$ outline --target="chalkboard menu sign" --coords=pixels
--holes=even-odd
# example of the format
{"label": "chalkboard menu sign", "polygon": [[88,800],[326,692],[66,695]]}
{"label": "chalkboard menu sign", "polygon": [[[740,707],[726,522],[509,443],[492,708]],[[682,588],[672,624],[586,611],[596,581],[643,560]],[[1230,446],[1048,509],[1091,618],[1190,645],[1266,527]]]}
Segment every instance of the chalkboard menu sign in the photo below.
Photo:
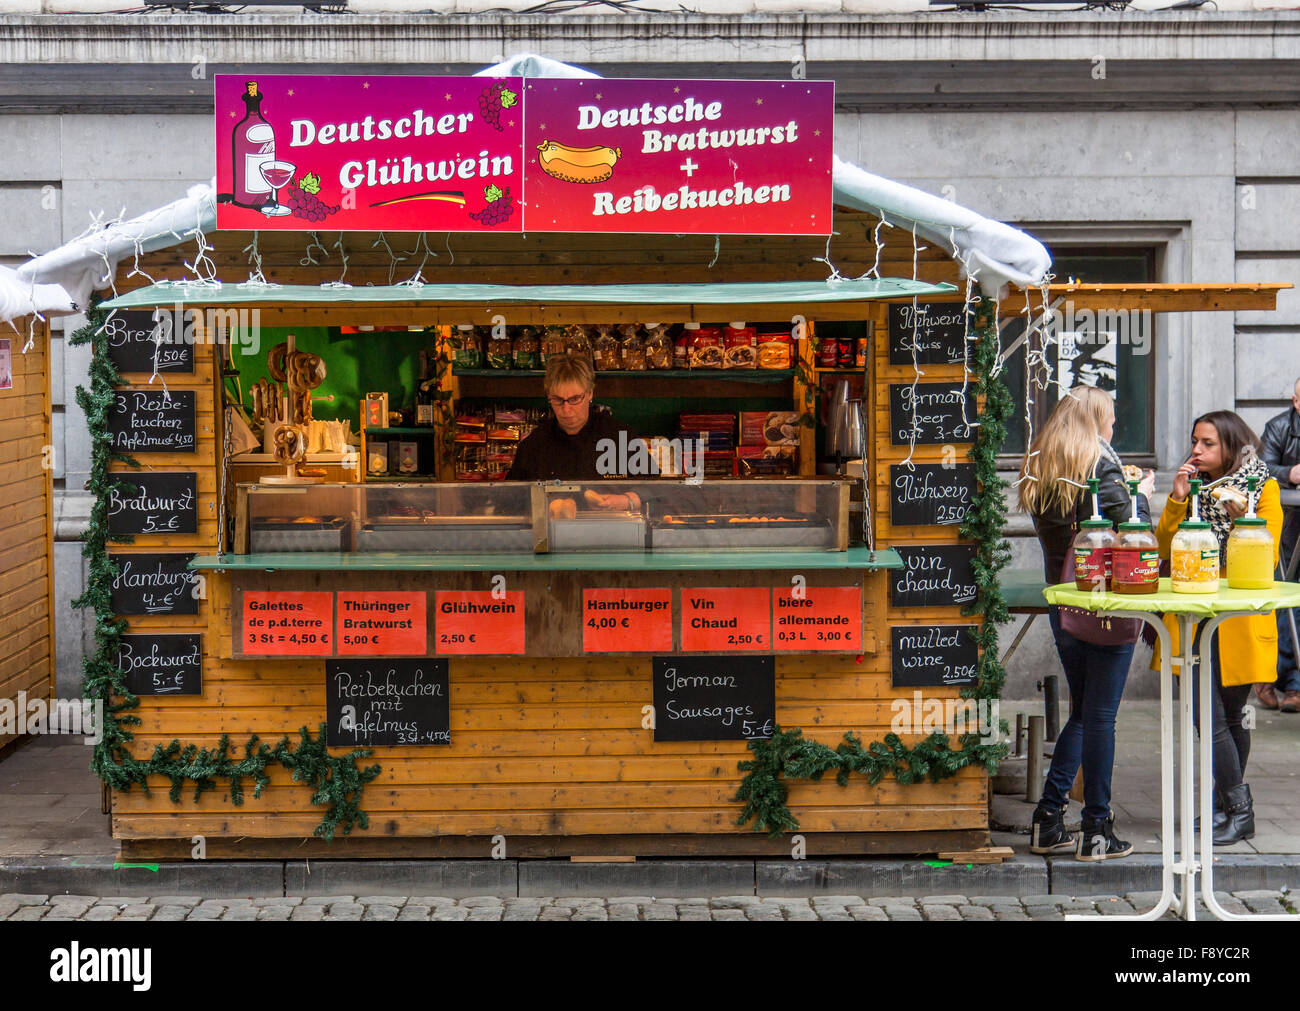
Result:
{"label": "chalkboard menu sign", "polygon": [[962,383],[890,384],[890,436],[894,445],[910,445],[915,430],[915,444],[937,444],[971,442],[975,437],[975,429],[967,423],[977,420],[977,405],[973,387],[968,384],[963,394]]}
{"label": "chalkboard menu sign", "polygon": [[202,657],[201,634],[126,634],[121,636],[116,665],[123,671],[127,688],[135,695],[202,695]]}
{"label": "chalkboard menu sign", "polygon": [[188,562],[194,557],[194,553],[111,553],[110,557],[119,570],[113,580],[111,602],[114,613],[121,615],[155,615],[160,614],[193,615],[198,614],[198,601],[193,592],[197,574],[187,569]]}
{"label": "chalkboard menu sign", "polygon": [[155,366],[158,373],[194,373],[194,345],[183,340],[183,331],[176,334],[171,311],[163,309],[118,310],[103,324],[110,359],[120,372],[141,372],[153,374]]}
{"label": "chalkboard menu sign", "polygon": [[960,606],[974,601],[977,592],[972,565],[976,550],[973,545],[895,545],[905,568],[889,572],[891,605],[895,607],[945,607]]}
{"label": "chalkboard menu sign", "polygon": [[776,722],[774,656],[731,656],[654,657],[652,661],[655,720],[654,741],[695,741],[746,740],[771,737]]}
{"label": "chalkboard menu sign", "polygon": [[197,478],[194,472],[119,472],[114,474],[114,483],[120,482],[124,486],[110,488],[108,512],[109,534],[114,535],[157,534],[196,534],[198,529]]}
{"label": "chalkboard menu sign", "polygon": [[917,687],[964,685],[976,683],[978,650],[969,625],[891,626],[892,667],[892,687]]}
{"label": "chalkboard menu sign", "polygon": [[109,413],[109,428],[114,449],[123,453],[174,452],[193,452],[196,447],[196,413],[195,390],[174,390],[168,395],[165,391],[128,388],[118,390]]}
{"label": "chalkboard menu sign", "polygon": [[915,525],[953,525],[962,523],[973,500],[977,487],[974,464],[920,464],[909,466],[900,464],[890,466],[890,521],[892,526]]}
{"label": "chalkboard menu sign", "polygon": [[410,659],[356,658],[326,661],[327,744],[331,746],[449,745],[449,665],[447,659]]}
{"label": "chalkboard menu sign", "polygon": [[934,364],[962,364],[966,355],[965,344],[967,324],[964,302],[918,302],[915,313],[910,303],[892,304],[889,308],[889,361],[891,365]]}

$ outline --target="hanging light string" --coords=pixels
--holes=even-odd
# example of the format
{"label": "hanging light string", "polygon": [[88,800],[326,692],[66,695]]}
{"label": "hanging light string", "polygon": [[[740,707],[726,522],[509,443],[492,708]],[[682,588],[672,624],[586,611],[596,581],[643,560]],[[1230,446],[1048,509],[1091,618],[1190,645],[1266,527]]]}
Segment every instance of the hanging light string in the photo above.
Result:
{"label": "hanging light string", "polygon": [[720,256],[720,235],[715,235],[715,240],[713,257],[707,266],[708,269],[712,269],[716,264]]}
{"label": "hanging light string", "polygon": [[429,247],[426,233],[422,231],[418,233],[415,247],[408,253],[408,257],[412,257],[423,249],[424,253],[418,267],[412,276],[399,284],[403,286],[414,287],[423,285],[427,283],[423,276],[423,269],[430,255],[437,256]]}
{"label": "hanging light string", "polygon": [[341,272],[339,278],[330,282],[325,282],[319,285],[323,288],[340,289],[350,289],[353,285],[344,281],[348,268],[348,259],[343,239],[343,232],[339,232],[337,240],[333,247],[339,251],[341,260]]}
{"label": "hanging light string", "polygon": [[833,263],[831,259],[830,249],[832,238],[835,233],[827,236],[826,240],[824,257],[813,257],[812,262],[825,264],[830,271],[830,275],[826,279],[827,283],[839,282],[847,280]]}
{"label": "hanging light string", "polygon": [[450,243],[450,237],[451,233],[449,230],[445,236],[445,245],[450,259],[449,266],[455,263],[454,253]]}
{"label": "hanging light string", "polygon": [[397,257],[387,239],[384,232],[380,231],[376,240],[371,243],[371,247],[382,246],[389,257],[390,261],[387,280],[389,286],[393,285],[393,277],[396,269],[399,263],[404,261],[405,257]]}
{"label": "hanging light string", "polygon": [[184,265],[195,275],[195,283],[201,286],[214,287],[221,287],[222,282],[216,278],[216,264],[207,254],[215,249],[207,240],[203,227],[203,218],[202,209],[198,208],[196,212],[195,226],[183,234],[194,237],[197,247],[193,266],[186,260]]}
{"label": "hanging light string", "polygon": [[318,233],[315,231],[309,232],[309,241],[305,251],[305,256],[299,260],[300,266],[318,266],[319,264],[314,255],[313,251],[317,249],[326,257],[328,257],[328,250],[321,244]]}
{"label": "hanging light string", "polygon": [[874,278],[878,280],[883,251],[885,246],[880,237],[882,228],[887,227],[894,227],[887,219],[883,210],[878,209],[878,220],[873,232],[873,237],[875,245],[875,256],[873,266],[858,279]]}
{"label": "hanging light string", "polygon": [[978,420],[970,420],[967,415],[967,397],[971,373],[970,368],[970,345],[978,340],[978,336],[972,334],[969,322],[973,308],[983,299],[973,291],[979,268],[971,268],[972,252],[962,256],[955,240],[955,227],[949,227],[949,242],[952,251],[951,256],[961,264],[964,278],[963,323],[963,373],[961,393],[962,424],[969,430],[981,426]]}
{"label": "hanging light string", "polygon": [[[919,382],[924,374],[919,366],[919,300],[915,293],[912,299],[912,330],[911,351],[912,365],[914,373],[910,390],[910,399],[911,413],[908,436],[909,440],[909,447],[907,456],[903,462],[909,469],[914,469],[913,461],[918,433],[917,398]],[[920,249],[917,245],[915,223],[912,230],[913,261],[912,278],[914,282],[918,280],[919,256]]]}

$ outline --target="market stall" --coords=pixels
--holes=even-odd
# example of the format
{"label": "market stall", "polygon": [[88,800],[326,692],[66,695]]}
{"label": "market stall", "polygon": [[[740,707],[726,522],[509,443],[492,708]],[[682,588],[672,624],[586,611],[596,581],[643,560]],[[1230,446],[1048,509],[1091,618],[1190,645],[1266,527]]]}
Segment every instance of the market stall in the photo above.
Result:
{"label": "market stall", "polygon": [[45,703],[54,697],[53,564],[51,421],[49,354],[49,330],[44,320],[25,315],[0,328],[0,614],[6,619],[0,630],[0,749],[25,734],[32,719],[32,729],[43,733],[48,725]]}
{"label": "market stall", "polygon": [[[641,418],[689,416],[700,402],[734,422],[794,415],[795,430],[768,433],[799,453],[799,463],[771,477],[682,477],[602,483],[601,493],[636,488],[647,505],[640,515],[554,517],[555,499],[580,499],[590,489],[456,478],[455,431],[465,431],[466,404],[540,399],[540,372],[514,369],[458,371],[449,361],[442,382],[448,428],[428,441],[452,455],[452,481],[440,473],[373,473],[368,461],[377,440],[427,436],[417,426],[369,425],[346,481],[257,485],[243,480],[224,432],[197,457],[166,457],[156,468],[194,467],[199,515],[230,503],[226,542],[187,535],[162,545],[190,548],[205,584],[197,615],[150,619],[151,632],[202,637],[191,675],[180,649],[169,653],[185,686],[175,698],[141,696],[142,723],[130,751],[141,759],[174,738],[210,745],[254,732],[267,741],[326,720],[325,742],[372,747],[381,772],[363,791],[370,829],[337,835],[329,852],[481,854],[493,835],[511,839],[511,853],[635,854],[779,851],[785,845],[736,822],[747,741],[799,726],[834,747],[850,731],[868,741],[885,736],[904,697],[954,697],[973,678],[975,653],[958,603],[917,585],[892,604],[887,572],[902,565],[897,542],[954,540],[956,512],[925,495],[890,494],[909,450],[922,468],[940,454],[889,432],[889,379],[912,374],[888,363],[889,305],[953,295],[945,282],[728,282],[726,276],[752,276],[751,263],[732,262],[710,286],[628,285],[642,265],[601,264],[606,286],[139,288],[105,305],[125,314],[179,303],[209,319],[208,310],[259,312],[264,344],[293,332],[299,354],[320,354],[328,375],[316,396],[341,395],[328,376],[350,372],[331,348],[351,328],[419,327],[418,340],[443,361],[455,357],[458,328],[504,315],[520,328],[671,319],[673,322],[806,318],[806,333],[794,333],[783,368],[597,371],[597,400],[661,402]],[[958,849],[986,842],[985,778],[971,766],[938,784],[796,784],[790,801],[821,852]],[[232,853],[275,853],[317,829],[323,813],[287,772],[268,767],[269,785],[235,808],[221,788],[181,808],[160,794],[115,793],[115,831],[131,854],[179,852],[196,833]],[[861,383],[881,418],[867,447],[868,506],[878,501],[864,538],[860,481],[815,473],[822,380],[847,376]],[[414,720],[357,705],[358,685],[377,676],[403,679]],[[859,364],[816,365],[819,332],[842,332],[853,349],[873,331],[882,335]],[[252,375],[238,344],[194,343],[197,377],[230,347],[241,374]],[[410,345],[412,330],[362,330],[368,354],[390,341]],[[456,257],[479,278],[488,253],[461,242]],[[294,246],[262,238],[263,271]],[[388,408],[412,406],[416,390],[388,385]],[[860,244],[875,223],[845,214]],[[209,407],[195,415],[203,432],[223,422]],[[217,250],[242,248],[251,237],[223,236]],[[961,363],[933,370],[962,384]],[[166,261],[144,262],[149,274],[166,274]],[[275,620],[292,607],[292,632]]]}

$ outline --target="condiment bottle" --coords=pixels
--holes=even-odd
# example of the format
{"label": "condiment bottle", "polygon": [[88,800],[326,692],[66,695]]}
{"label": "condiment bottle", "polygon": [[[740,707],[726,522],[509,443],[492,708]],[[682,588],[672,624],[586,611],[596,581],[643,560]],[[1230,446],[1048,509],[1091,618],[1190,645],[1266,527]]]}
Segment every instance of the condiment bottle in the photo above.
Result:
{"label": "condiment bottle", "polygon": [[1191,510],[1189,519],[1181,523],[1171,542],[1171,589],[1179,593],[1216,593],[1219,586],[1219,544],[1210,524],[1200,520],[1198,506],[1201,481],[1193,479],[1190,483],[1190,496]]}
{"label": "condiment bottle", "polygon": [[1129,481],[1128,485],[1132,503],[1130,520],[1120,524],[1112,551],[1112,591],[1118,594],[1153,594],[1159,590],[1159,543],[1150,526],[1139,518],[1137,506],[1137,481]]}
{"label": "condiment bottle", "polygon": [[1228,587],[1232,589],[1271,589],[1274,584],[1274,541],[1264,519],[1255,514],[1255,488],[1258,478],[1247,477],[1249,503],[1246,515],[1236,520],[1226,547]]}
{"label": "condiment bottle", "polygon": [[1093,505],[1093,514],[1091,518],[1082,522],[1073,543],[1076,586],[1080,590],[1090,591],[1100,586],[1110,590],[1112,579],[1112,553],[1115,537],[1112,523],[1100,514],[1098,501],[1099,481],[1093,478],[1088,483]]}

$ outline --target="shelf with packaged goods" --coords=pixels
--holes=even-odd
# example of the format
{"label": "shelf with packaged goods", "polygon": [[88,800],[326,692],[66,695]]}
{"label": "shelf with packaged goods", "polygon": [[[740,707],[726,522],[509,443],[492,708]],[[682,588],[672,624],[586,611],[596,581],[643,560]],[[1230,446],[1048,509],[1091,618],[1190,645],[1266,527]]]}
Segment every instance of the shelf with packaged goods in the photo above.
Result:
{"label": "shelf with packaged goods", "polygon": [[196,556],[189,564],[190,569],[220,571],[490,571],[494,572],[553,571],[663,572],[668,571],[740,571],[824,569],[872,571],[903,568],[902,558],[893,548],[879,548],[874,552],[857,545],[841,552],[812,551],[698,552],[639,552],[635,551],[537,554],[529,553],[491,553],[455,554],[290,552]]}
{"label": "shelf with packaged goods", "polygon": [[[765,384],[787,382],[795,376],[795,369],[672,369],[664,370],[648,369],[644,370],[597,370],[595,374],[597,381],[603,378],[688,379],[699,380],[726,380]],[[452,375],[458,378],[489,378],[530,377],[540,382],[545,373],[540,370],[493,369],[487,368],[463,369],[453,367]]]}

